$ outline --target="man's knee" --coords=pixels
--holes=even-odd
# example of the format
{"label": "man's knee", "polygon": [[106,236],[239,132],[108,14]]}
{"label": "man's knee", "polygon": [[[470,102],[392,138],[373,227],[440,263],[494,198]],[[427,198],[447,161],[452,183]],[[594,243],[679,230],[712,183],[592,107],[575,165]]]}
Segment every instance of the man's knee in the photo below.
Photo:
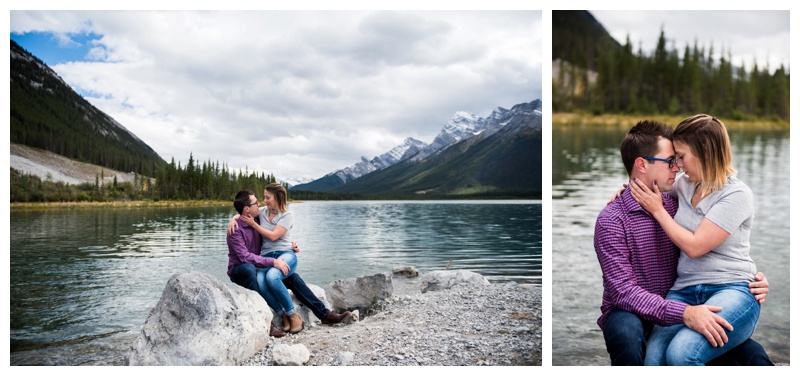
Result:
{"label": "man's knee", "polygon": [[616,311],[608,316],[603,332],[607,350],[611,358],[612,365],[643,365],[644,361],[644,354],[646,342],[646,334],[644,324],[640,318],[634,314],[624,311]]}

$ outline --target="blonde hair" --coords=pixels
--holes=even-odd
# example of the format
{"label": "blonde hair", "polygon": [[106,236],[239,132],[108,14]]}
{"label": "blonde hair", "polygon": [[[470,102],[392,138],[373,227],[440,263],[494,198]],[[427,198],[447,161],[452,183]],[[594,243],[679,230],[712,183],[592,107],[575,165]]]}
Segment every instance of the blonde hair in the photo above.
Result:
{"label": "blonde hair", "polygon": [[682,120],[673,132],[673,141],[677,141],[688,145],[692,153],[697,159],[699,163],[700,174],[699,178],[700,184],[698,188],[702,197],[709,195],[721,187],[726,183],[729,176],[736,174],[736,170],[731,167],[732,157],[730,142],[726,127],[722,121],[706,114],[698,114]]}
{"label": "blonde hair", "polygon": [[277,205],[280,212],[286,212],[287,210],[288,195],[285,187],[279,183],[271,183],[266,186],[265,190],[270,192],[274,196]]}

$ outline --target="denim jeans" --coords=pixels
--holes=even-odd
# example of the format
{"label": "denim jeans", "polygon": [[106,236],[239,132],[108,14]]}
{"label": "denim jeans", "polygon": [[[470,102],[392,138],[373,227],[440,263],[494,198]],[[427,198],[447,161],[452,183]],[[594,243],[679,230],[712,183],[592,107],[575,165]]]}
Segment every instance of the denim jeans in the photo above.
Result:
{"label": "denim jeans", "polygon": [[746,282],[714,285],[700,285],[692,286],[679,290],[672,290],[667,294],[666,299],[685,302],[690,305],[697,305],[704,304],[722,307],[722,311],[716,313],[733,325],[734,331],[726,331],[729,341],[720,347],[713,347],[703,335],[681,324],[667,327],[655,326],[647,344],[647,349],[645,361],[645,365],[704,365],[713,359],[744,342],[751,336],[755,329],[760,315],[760,306],[751,293]]}
{"label": "denim jeans", "polygon": [[264,257],[269,257],[282,260],[289,266],[289,273],[285,276],[279,268],[273,267],[262,269],[258,269],[257,278],[257,282],[259,286],[259,291],[267,302],[270,307],[275,311],[276,315],[281,316],[282,314],[291,315],[295,313],[294,305],[290,296],[288,290],[282,281],[289,275],[294,274],[297,268],[297,258],[293,251],[274,251],[261,255]]}
{"label": "denim jeans", "polygon": [[617,309],[613,309],[608,315],[604,326],[603,333],[607,350],[610,356],[612,366],[640,366],[644,364],[645,348],[647,339],[653,327],[653,324],[642,319],[637,315],[628,311]]}
{"label": "denim jeans", "polygon": [[309,288],[297,272],[289,275],[283,280],[283,283],[287,289],[291,290],[296,298],[304,305],[310,309],[315,316],[321,320],[331,311],[326,308],[324,304]]}

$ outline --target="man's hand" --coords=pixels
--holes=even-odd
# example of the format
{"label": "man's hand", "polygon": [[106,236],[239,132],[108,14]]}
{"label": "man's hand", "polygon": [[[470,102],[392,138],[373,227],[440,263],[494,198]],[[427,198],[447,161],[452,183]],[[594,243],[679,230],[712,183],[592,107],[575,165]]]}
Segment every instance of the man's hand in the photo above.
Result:
{"label": "man's hand", "polygon": [[288,275],[289,270],[290,270],[288,265],[283,261],[279,259],[274,259],[274,263],[273,266],[279,269],[284,275]]}
{"label": "man's hand", "polygon": [[733,327],[722,317],[714,313],[722,310],[721,307],[706,305],[699,305],[697,306],[687,306],[683,314],[683,320],[685,325],[691,329],[705,336],[706,338],[713,347],[722,347],[728,340],[727,336],[724,329],[732,331]]}
{"label": "man's hand", "polygon": [[755,276],[755,282],[749,283],[750,292],[754,295],[759,304],[763,304],[768,294],[769,290],[769,283],[766,277],[762,272],[758,272]]}
{"label": "man's hand", "polygon": [[292,244],[292,249],[295,253],[299,253],[300,251],[300,249],[296,242],[293,241]]}

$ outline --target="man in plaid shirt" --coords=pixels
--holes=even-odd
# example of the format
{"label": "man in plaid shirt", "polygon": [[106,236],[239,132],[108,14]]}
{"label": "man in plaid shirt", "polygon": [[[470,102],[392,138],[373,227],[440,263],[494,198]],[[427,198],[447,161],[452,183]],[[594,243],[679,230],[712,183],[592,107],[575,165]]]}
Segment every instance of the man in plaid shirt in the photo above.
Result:
{"label": "man in plaid shirt", "polygon": [[[663,299],[677,278],[677,265],[680,251],[672,242],[655,219],[632,198],[630,188],[626,188],[621,195],[602,210],[597,219],[594,238],[594,245],[603,273],[603,299],[598,324],[603,331],[607,349],[613,365],[643,365],[645,346],[653,325],[667,326],[683,324],[704,335],[712,344],[716,341],[727,342],[725,328],[731,329],[729,322],[716,314],[721,308],[707,305],[690,306],[685,303]],[[640,121],[627,133],[620,150],[623,161],[631,179],[643,179],[647,182],[655,182],[662,192],[671,191],[678,170],[671,141],[672,129],[665,124],[651,121]],[[752,339],[748,340],[713,361],[708,365],[773,365],[762,346]],[[760,271],[749,287],[757,300],[762,303],[768,293],[768,282]],[[667,210],[673,217],[678,209],[678,200],[664,192],[662,199]]]}

